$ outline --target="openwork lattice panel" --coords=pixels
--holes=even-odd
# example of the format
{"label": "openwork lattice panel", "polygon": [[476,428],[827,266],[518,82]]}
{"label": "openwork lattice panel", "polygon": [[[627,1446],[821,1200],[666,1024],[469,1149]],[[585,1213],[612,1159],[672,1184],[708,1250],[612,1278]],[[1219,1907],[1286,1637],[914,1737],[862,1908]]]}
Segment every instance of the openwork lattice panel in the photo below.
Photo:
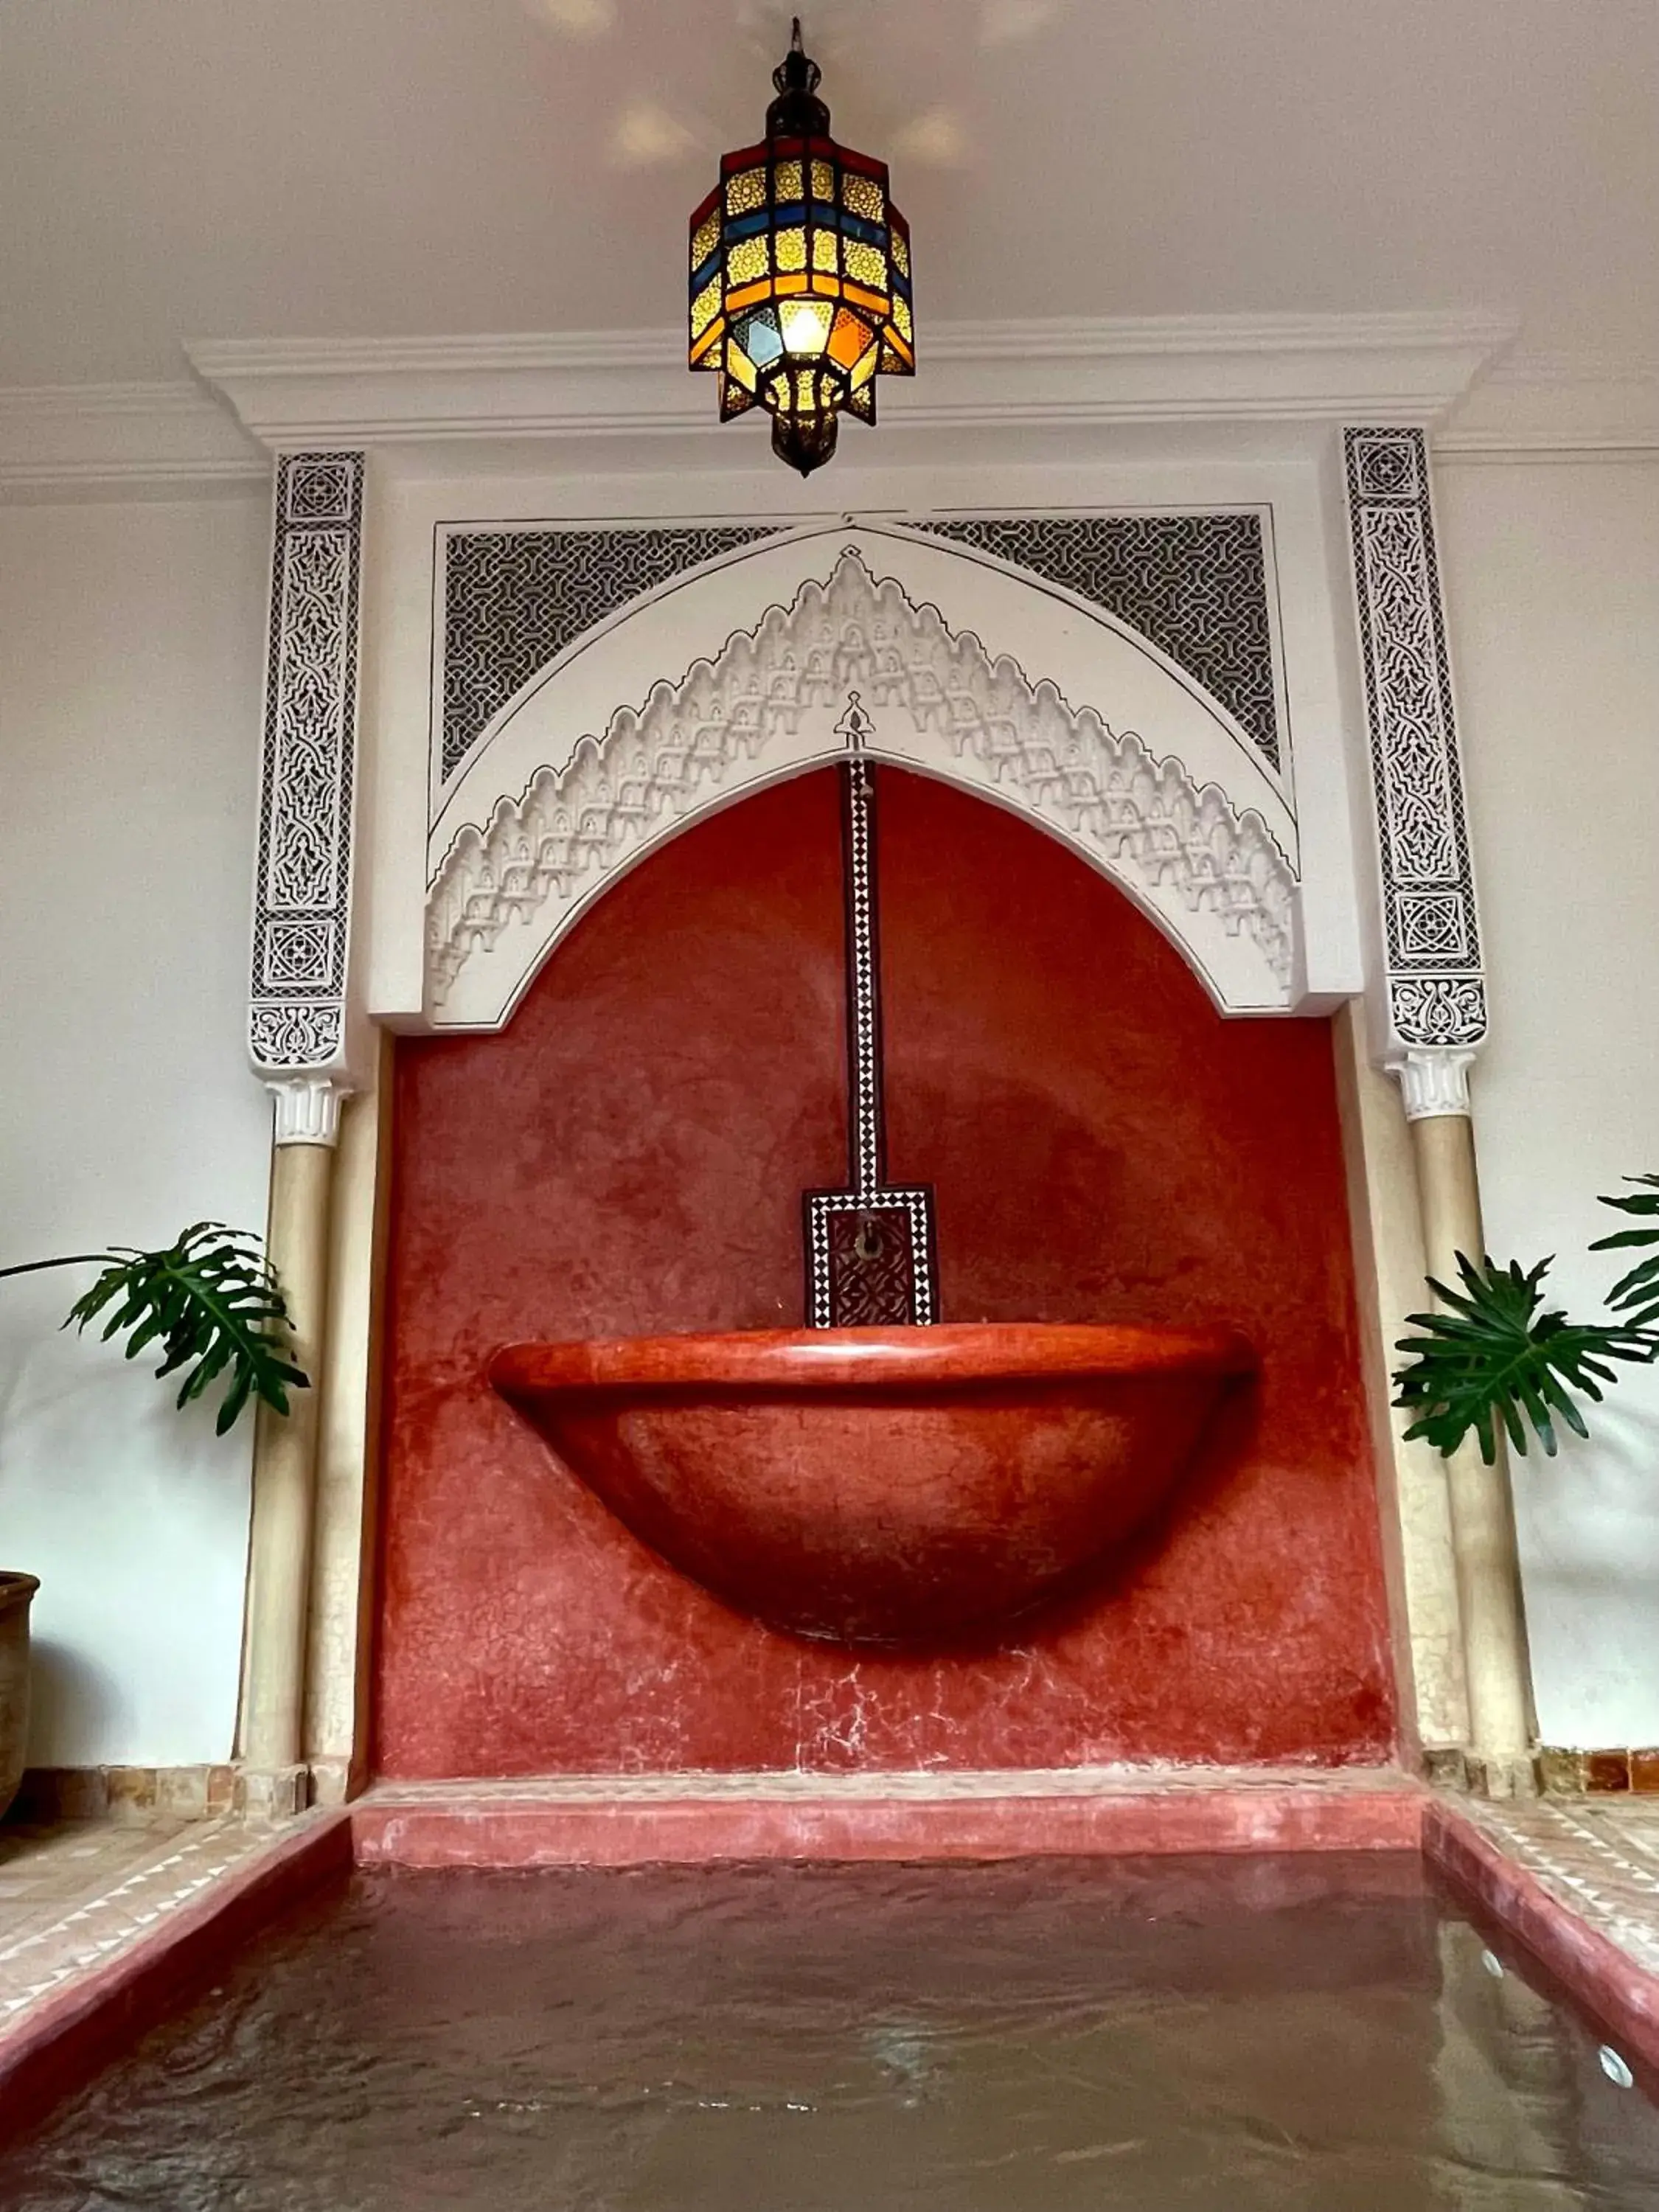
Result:
{"label": "openwork lattice panel", "polygon": [[525,683],[589,629],[632,600],[710,559],[774,533],[775,526],[702,525],[617,528],[507,528],[452,530],[443,540],[441,727],[437,738],[441,781],[447,781],[462,767],[482,730]]}
{"label": "openwork lattice panel", "polygon": [[1129,623],[1196,679],[1235,719],[1273,768],[1282,766],[1262,525],[1256,514],[1200,513],[1186,514],[1014,517],[928,520],[916,526],[999,557],[1062,586]]}

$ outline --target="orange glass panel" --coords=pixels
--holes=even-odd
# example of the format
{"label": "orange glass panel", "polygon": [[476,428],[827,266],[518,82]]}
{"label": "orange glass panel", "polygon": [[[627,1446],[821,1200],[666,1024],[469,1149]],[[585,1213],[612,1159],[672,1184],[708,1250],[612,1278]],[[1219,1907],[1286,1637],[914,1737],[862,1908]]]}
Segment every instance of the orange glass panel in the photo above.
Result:
{"label": "orange glass panel", "polygon": [[837,314],[832,329],[828,349],[830,357],[850,368],[873,343],[870,328],[858,318],[843,308]]}

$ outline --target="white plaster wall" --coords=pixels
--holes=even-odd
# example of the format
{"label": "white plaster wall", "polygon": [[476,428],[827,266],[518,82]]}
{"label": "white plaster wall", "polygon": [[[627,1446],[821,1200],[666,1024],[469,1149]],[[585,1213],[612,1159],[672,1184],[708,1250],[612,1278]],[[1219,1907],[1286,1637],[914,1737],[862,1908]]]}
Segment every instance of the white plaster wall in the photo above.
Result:
{"label": "white plaster wall", "polygon": [[[125,1243],[155,1244],[201,1217],[264,1229],[267,1190],[269,1104],[246,1070],[242,1045],[267,501],[243,495],[192,502],[0,508],[0,1262]],[[40,1576],[33,1764],[188,1763],[227,1758],[234,1733],[246,1540],[251,1424],[221,1442],[204,1407],[180,1417],[147,1365],[55,1328],[90,1270],[0,1282],[0,1565]]]}
{"label": "white plaster wall", "polygon": [[[1594,1200],[1628,1174],[1659,1171],[1659,462],[1449,465],[1439,473],[1437,505],[1492,985],[1493,1038],[1477,1070],[1476,1114],[1488,1236],[1496,1257],[1560,1255],[1549,1280],[1571,1312],[1596,1313],[1620,1255],[1583,1255],[1589,1239],[1622,1224]],[[1592,1419],[1593,1442],[1513,1462],[1540,1729],[1544,1741],[1580,1747],[1659,1744],[1659,1371],[1633,1370]]]}

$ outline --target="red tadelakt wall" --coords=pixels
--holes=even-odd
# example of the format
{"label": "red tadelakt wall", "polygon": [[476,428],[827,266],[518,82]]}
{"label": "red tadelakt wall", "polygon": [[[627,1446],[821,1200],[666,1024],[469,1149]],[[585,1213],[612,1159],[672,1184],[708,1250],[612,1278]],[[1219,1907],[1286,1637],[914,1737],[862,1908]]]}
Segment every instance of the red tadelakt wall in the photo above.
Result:
{"label": "red tadelakt wall", "polygon": [[1261,1379],[1220,1423],[1165,1528],[1090,1595],[986,1651],[927,1657],[874,1655],[796,1641],[738,1616],[645,1551],[488,1387],[484,1361],[505,1340],[799,1324],[802,1314],[799,1192],[845,1180],[838,783],[827,769],[767,792],[683,835],[622,880],[556,951],[501,1036],[399,1044],[377,1725],[380,1769],[401,1776],[711,1769],[1053,1766],[1114,1760],[1377,1761],[1392,1752],[1395,1724],[1373,1476],[1362,1394],[1330,1033],[1322,1020],[1222,1020],[1177,954],[1115,890],[1038,830],[979,800],[903,772],[883,772],[880,826],[890,1174],[936,1186],[944,1318],[1232,1322],[1258,1350]]}

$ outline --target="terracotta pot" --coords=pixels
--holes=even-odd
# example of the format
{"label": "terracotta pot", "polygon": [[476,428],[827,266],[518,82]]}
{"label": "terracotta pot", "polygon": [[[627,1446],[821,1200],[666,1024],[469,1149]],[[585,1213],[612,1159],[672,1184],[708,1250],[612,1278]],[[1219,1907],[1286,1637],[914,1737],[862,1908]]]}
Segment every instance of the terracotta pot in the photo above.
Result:
{"label": "terracotta pot", "polygon": [[1249,1347],[1230,1331],[1028,1324],[985,1324],[893,1329],[779,1331],[508,1346],[493,1358],[489,1378],[626,1526],[672,1564],[744,1613],[798,1633],[854,1643],[923,1645],[993,1629],[1097,1571],[1161,1506],[1186,1468],[1226,1381],[1255,1365]]}
{"label": "terracotta pot", "polygon": [[0,1572],[0,1815],[3,1814],[15,1796],[24,1770],[29,1716],[29,1608],[40,1582],[30,1574]]}

